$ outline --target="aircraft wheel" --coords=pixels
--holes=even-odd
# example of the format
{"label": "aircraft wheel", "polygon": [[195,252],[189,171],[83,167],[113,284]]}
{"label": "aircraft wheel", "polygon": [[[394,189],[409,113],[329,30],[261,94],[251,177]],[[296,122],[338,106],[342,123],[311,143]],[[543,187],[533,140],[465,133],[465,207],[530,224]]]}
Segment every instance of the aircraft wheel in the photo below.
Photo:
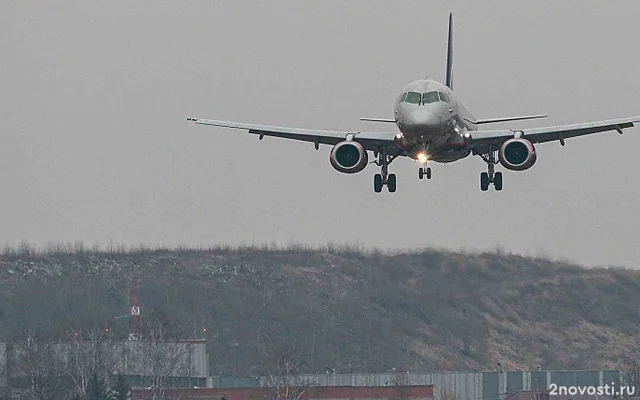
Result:
{"label": "aircraft wheel", "polygon": [[374,190],[376,193],[380,193],[382,190],[383,185],[382,182],[382,178],[381,174],[375,174],[374,177]]}
{"label": "aircraft wheel", "polygon": [[487,191],[489,186],[489,180],[488,173],[484,172],[480,174],[480,186],[482,191]]}
{"label": "aircraft wheel", "polygon": [[389,192],[395,192],[396,190],[396,175],[394,174],[389,174],[388,179],[387,185]]}
{"label": "aircraft wheel", "polygon": [[496,191],[501,191],[502,189],[503,184],[502,173],[500,172],[496,172],[494,176],[494,186]]}
{"label": "aircraft wheel", "polygon": [[424,176],[424,172],[422,167],[420,167],[419,170],[419,179],[423,179]]}
{"label": "aircraft wheel", "polygon": [[429,166],[426,170],[426,173],[427,179],[431,179],[431,169]]}

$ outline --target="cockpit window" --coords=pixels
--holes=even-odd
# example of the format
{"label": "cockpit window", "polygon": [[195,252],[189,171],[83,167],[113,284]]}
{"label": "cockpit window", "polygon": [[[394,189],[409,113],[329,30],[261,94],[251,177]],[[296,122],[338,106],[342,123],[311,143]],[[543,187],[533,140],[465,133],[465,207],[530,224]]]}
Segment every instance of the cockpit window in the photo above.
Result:
{"label": "cockpit window", "polygon": [[433,92],[428,92],[423,94],[422,99],[422,104],[432,103],[435,102],[439,101],[438,91],[431,91]]}
{"label": "cockpit window", "polygon": [[398,100],[399,103],[400,101],[400,103],[404,101],[405,101],[405,99],[407,95],[406,91],[405,93],[401,94]]}
{"label": "cockpit window", "polygon": [[439,93],[440,99],[445,102],[449,103],[450,101],[449,97],[444,93],[440,92]]}
{"label": "cockpit window", "polygon": [[415,104],[419,104],[421,99],[421,97],[420,93],[414,92],[408,92],[406,97],[405,100],[406,102]]}

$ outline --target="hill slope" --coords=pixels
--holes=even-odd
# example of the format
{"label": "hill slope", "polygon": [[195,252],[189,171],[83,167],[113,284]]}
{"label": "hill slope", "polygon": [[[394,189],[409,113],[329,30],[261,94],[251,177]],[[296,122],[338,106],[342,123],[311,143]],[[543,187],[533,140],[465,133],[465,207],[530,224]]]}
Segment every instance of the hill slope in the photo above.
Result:
{"label": "hill slope", "polygon": [[84,332],[109,326],[114,337],[126,337],[128,320],[114,318],[128,313],[131,276],[138,275],[145,334],[162,332],[165,337],[205,337],[209,343],[211,374],[259,375],[267,373],[279,352],[289,347],[303,363],[301,371],[322,372],[327,364],[340,373],[360,371],[383,372],[394,367],[412,371],[482,369],[493,369],[498,361],[507,369],[532,368],[539,363],[546,368],[620,368],[640,352],[640,272],[620,269],[585,269],[572,265],[516,256],[490,254],[466,255],[427,250],[400,254],[368,253],[347,250],[271,249],[247,248],[236,250],[221,248],[209,250],[141,251],[126,253],[106,253],[6,254],[0,257],[0,340],[24,340],[28,330],[40,338],[59,338],[77,330]]}

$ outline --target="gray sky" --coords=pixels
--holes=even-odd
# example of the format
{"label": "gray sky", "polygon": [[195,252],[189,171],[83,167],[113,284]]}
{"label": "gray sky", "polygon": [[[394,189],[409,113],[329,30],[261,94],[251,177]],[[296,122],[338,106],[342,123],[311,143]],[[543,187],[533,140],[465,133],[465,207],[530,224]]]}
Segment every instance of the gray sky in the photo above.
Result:
{"label": "gray sky", "polygon": [[359,122],[360,116],[391,118],[393,102],[403,85],[417,78],[444,79],[448,11],[454,11],[454,90],[478,119],[547,112],[546,120],[492,125],[497,128],[551,125],[640,115],[640,52],[638,48],[640,9],[636,1],[513,1],[244,1],[135,1],[2,2],[0,9],[1,89],[0,94],[0,171],[3,205],[0,209],[0,243],[18,244],[24,238],[40,246],[49,241],[165,245],[231,243],[346,242],[387,249],[426,247],[478,250],[501,248],[526,255],[541,255],[594,265],[640,265],[640,189],[636,156],[640,141],[640,128],[567,140],[566,148],[554,143],[538,145],[538,162],[529,171],[505,171],[503,192],[480,192],[478,175],[487,168],[478,156],[446,165],[434,163],[431,181],[417,179],[417,165],[410,159],[397,160],[390,169],[398,175],[398,192],[373,193],[374,165],[355,175],[340,174],[328,164],[328,145],[315,152],[311,144],[267,137],[261,142],[243,131],[192,125],[184,120],[189,116],[298,127],[358,130],[396,129],[393,125]]}

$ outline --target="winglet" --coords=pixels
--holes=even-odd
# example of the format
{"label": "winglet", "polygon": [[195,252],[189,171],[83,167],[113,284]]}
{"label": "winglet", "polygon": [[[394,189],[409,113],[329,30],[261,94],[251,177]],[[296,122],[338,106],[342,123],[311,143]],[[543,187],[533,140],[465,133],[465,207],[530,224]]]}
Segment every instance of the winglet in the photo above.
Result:
{"label": "winglet", "polygon": [[449,19],[448,42],[447,56],[446,77],[446,86],[453,90],[452,84],[453,52],[453,16],[450,12]]}
{"label": "winglet", "polygon": [[190,117],[189,118],[188,116],[187,121],[194,121],[194,122],[198,120],[198,118]]}

